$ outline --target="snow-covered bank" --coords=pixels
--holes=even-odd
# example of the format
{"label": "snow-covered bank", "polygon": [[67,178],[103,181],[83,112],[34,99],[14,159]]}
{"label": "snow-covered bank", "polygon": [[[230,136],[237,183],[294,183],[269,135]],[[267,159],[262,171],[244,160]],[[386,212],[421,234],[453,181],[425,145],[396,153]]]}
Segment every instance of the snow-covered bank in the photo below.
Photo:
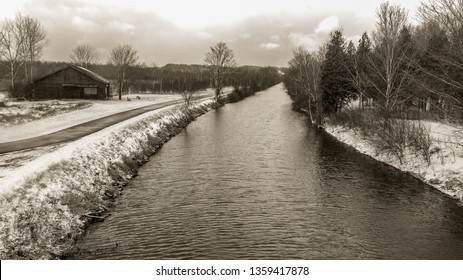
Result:
{"label": "snow-covered bank", "polygon": [[432,142],[431,149],[430,164],[412,149],[406,149],[401,163],[397,158],[386,153],[377,151],[371,142],[372,140],[365,139],[359,131],[341,126],[327,125],[326,131],[341,141],[353,147],[359,151],[377,160],[390,165],[402,171],[407,172],[426,183],[436,188],[444,193],[457,199],[463,202],[463,127],[435,122],[422,122],[429,129]]}
{"label": "snow-covered bank", "polygon": [[0,197],[0,259],[24,259],[56,258],[65,255],[90,221],[102,219],[102,215],[110,206],[113,199],[121,193],[123,187],[131,177],[136,176],[138,166],[143,164],[164,142],[177,133],[193,119],[218,105],[209,100],[195,105],[189,110],[178,107],[147,113],[120,123],[65,145],[59,146],[42,154],[34,155],[32,159],[16,169],[14,174],[2,178]]}

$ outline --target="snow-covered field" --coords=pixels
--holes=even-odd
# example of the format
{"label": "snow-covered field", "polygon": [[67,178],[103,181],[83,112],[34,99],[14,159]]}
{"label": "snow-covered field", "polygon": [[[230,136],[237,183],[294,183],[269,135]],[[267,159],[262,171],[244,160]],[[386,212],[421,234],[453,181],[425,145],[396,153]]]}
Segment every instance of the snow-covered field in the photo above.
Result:
{"label": "snow-covered field", "polygon": [[[5,125],[1,126],[2,132],[0,135],[0,142],[7,142],[29,138],[51,133],[57,131],[79,124],[117,113],[146,106],[167,101],[176,100],[180,100],[178,95],[145,95],[139,100],[134,97],[129,101],[125,99],[120,100],[90,101],[85,101],[89,105],[78,110],[69,111],[61,111],[51,116],[45,117],[40,116],[27,122]],[[38,106],[42,106],[53,101],[27,102],[8,102],[8,108],[0,108],[0,115],[6,114],[15,116],[16,112],[11,112],[10,108],[19,108],[15,106],[20,103],[23,111],[27,114],[27,110]],[[78,101],[55,101],[64,104],[79,104]]]}
{"label": "snow-covered field", "polygon": [[0,169],[4,169],[0,179],[0,259],[17,258],[56,258],[71,248],[74,241],[82,232],[85,224],[89,219],[98,215],[111,204],[111,199],[122,190],[122,185],[136,173],[136,168],[168,139],[195,117],[208,111],[216,105],[213,101],[207,100],[195,104],[188,112],[181,106],[173,106],[150,112],[122,122],[80,139],[73,142],[26,151],[0,155]]}
{"label": "snow-covered field", "polygon": [[[39,106],[41,108],[48,104],[64,104],[61,106],[74,106],[71,104],[88,104],[85,106],[81,106],[79,110],[65,110],[57,111],[52,115],[38,115],[23,122],[19,122],[12,120],[8,123],[0,124],[1,131],[0,136],[0,143],[26,139],[51,133],[79,124],[121,112],[168,101],[176,100],[180,103],[182,102],[180,94],[131,94],[122,96],[122,100],[119,101],[117,96],[114,96],[112,100],[99,101],[95,100],[51,101],[37,101],[31,102],[27,101],[19,102],[8,102],[8,108],[0,108],[0,120],[2,115],[11,119],[18,115],[18,110],[22,110],[25,115],[33,115],[31,108]],[[213,93],[213,89],[208,89],[196,93],[195,96],[206,96]],[[228,88],[224,91],[228,92],[232,90]],[[14,113],[11,108],[16,108]]]}
{"label": "snow-covered field", "polygon": [[422,123],[430,130],[432,142],[431,149],[432,152],[430,164],[425,161],[421,155],[417,155],[412,149],[407,149],[402,163],[396,158],[388,154],[378,152],[370,141],[363,138],[360,132],[340,126],[334,126],[328,125],[325,130],[341,141],[353,147],[359,151],[377,160],[388,164],[402,171],[408,172],[426,183],[463,202],[463,126],[426,121]]}
{"label": "snow-covered field", "polygon": [[30,102],[8,102],[0,107],[0,127],[4,128],[7,127],[13,127],[19,124],[30,122],[35,120],[44,119],[48,117],[86,108],[90,107],[92,103],[88,101],[70,101],[50,100],[52,101]]}

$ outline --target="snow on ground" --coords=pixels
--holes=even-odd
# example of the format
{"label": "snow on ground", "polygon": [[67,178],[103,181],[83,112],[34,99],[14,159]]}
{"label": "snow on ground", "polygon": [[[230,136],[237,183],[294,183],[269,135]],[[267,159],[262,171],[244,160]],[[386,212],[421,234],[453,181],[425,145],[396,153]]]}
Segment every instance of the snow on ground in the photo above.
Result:
{"label": "snow on ground", "polygon": [[92,103],[88,101],[70,101],[50,100],[52,101],[30,102],[7,102],[5,106],[0,107],[0,127],[4,128],[11,127],[21,124],[47,118],[51,116],[58,115],[73,111],[90,107]]}
{"label": "snow on ground", "polygon": [[50,117],[44,118],[29,122],[7,127],[2,127],[2,132],[0,135],[0,142],[7,142],[30,138],[58,131],[75,125],[93,120],[121,112],[146,106],[171,100],[175,100],[179,97],[175,95],[161,95],[156,97],[151,96],[146,99],[130,101],[122,100],[92,101],[93,105],[84,109],[69,112],[55,115]]}
{"label": "snow on ground", "polygon": [[145,113],[71,142],[49,147],[0,155],[0,166],[15,164],[15,167],[2,173],[0,180],[0,259],[17,258],[57,258],[72,247],[73,242],[82,232],[85,218],[99,209],[107,209],[108,197],[112,197],[120,189],[120,184],[127,180],[140,159],[149,155],[190,120],[190,115],[197,116],[210,110],[216,103],[209,99],[205,101],[197,101],[188,114],[181,106],[176,105]]}
{"label": "snow on ground", "polygon": [[433,141],[431,148],[432,152],[430,165],[425,160],[410,149],[406,149],[404,159],[402,163],[396,158],[388,154],[377,152],[369,140],[364,139],[358,131],[340,126],[327,126],[326,131],[331,134],[339,140],[353,147],[362,153],[368,155],[377,160],[388,164],[398,169],[409,173],[446,194],[463,201],[463,127],[455,125],[436,122],[425,121],[421,122],[430,130],[431,138]]}
{"label": "snow on ground", "polygon": [[0,92],[0,102],[1,102],[7,99],[8,95],[8,93],[4,92]]}
{"label": "snow on ground", "polygon": [[50,153],[55,150],[64,145],[65,144],[57,144],[48,146],[35,148],[27,150],[12,152],[4,154],[0,154],[0,193],[2,188],[2,186],[6,185],[5,181],[12,177],[12,174],[15,174],[16,170],[34,160],[47,153]]}
{"label": "snow on ground", "polygon": [[69,157],[72,152],[86,149],[91,143],[99,143],[104,139],[108,137],[111,133],[116,132],[129,125],[151,116],[159,114],[164,111],[172,108],[174,106],[169,106],[140,115],[121,122],[72,142],[65,144],[60,144],[36,148],[35,149],[19,151],[0,155],[0,196],[5,192],[10,190],[15,186],[19,186],[30,178],[39,173],[44,171],[52,165],[60,161]]}
{"label": "snow on ground", "polygon": [[[39,136],[55,132],[79,124],[121,112],[168,101],[176,100],[180,103],[182,102],[180,94],[131,94],[129,95],[123,95],[120,102],[116,96],[111,100],[98,101],[92,100],[93,105],[84,109],[63,113],[29,122],[16,125],[1,127],[0,139],[0,143],[15,141]],[[203,96],[213,93],[213,89],[209,89],[195,93],[195,96]],[[38,104],[55,102],[57,101],[45,101],[29,102],[25,101],[29,104]],[[8,102],[9,105],[23,104],[25,102]],[[6,108],[0,108],[1,113]],[[131,101],[126,101],[128,97]],[[89,103],[89,100],[84,101]]]}

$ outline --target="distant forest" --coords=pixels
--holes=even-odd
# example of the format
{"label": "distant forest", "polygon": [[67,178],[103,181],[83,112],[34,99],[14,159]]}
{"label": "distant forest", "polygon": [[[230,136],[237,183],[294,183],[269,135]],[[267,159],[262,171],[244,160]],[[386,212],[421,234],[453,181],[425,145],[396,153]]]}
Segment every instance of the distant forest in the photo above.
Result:
{"label": "distant forest", "polygon": [[[155,67],[142,64],[130,67],[127,76],[127,80],[124,86],[124,92],[149,93],[165,93],[178,92],[184,89],[187,83],[189,88],[195,90],[200,90],[210,87],[210,80],[209,69],[206,65],[168,64],[162,67]],[[276,67],[242,66],[236,68],[229,79],[229,86],[240,87],[266,88],[279,82],[280,80],[280,69]],[[39,78],[59,70],[72,63],[66,62],[55,62],[37,61],[32,64],[32,68],[34,72],[34,77]],[[117,67],[110,64],[94,64],[86,66],[88,69],[98,74],[111,81],[114,94],[117,89],[116,85],[117,73]],[[19,71],[16,78],[18,90],[16,91],[27,97],[27,83],[25,69]],[[0,91],[11,91],[8,76],[9,72],[7,68],[0,68]]]}

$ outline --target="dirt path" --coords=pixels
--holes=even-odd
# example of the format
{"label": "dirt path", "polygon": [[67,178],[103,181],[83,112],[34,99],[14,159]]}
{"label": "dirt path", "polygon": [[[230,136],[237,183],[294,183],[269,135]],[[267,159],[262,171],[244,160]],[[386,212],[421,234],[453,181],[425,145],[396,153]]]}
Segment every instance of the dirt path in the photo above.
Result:
{"label": "dirt path", "polygon": [[[137,116],[150,111],[156,110],[161,108],[178,104],[178,101],[174,100],[155,104],[115,114],[73,126],[56,132],[36,137],[20,140],[10,142],[0,143],[0,154],[33,148],[55,144],[77,139],[93,133],[110,126],[133,117]],[[202,99],[211,97],[212,93],[210,95],[194,98],[194,100]]]}

